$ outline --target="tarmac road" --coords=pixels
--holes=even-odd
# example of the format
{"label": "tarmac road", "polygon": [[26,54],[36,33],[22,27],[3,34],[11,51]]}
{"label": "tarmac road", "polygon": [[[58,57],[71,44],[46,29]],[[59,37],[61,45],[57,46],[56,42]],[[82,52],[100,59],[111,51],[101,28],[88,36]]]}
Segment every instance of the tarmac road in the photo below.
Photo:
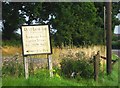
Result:
{"label": "tarmac road", "polygon": [[112,51],[113,53],[118,55],[120,58],[120,49],[112,49]]}

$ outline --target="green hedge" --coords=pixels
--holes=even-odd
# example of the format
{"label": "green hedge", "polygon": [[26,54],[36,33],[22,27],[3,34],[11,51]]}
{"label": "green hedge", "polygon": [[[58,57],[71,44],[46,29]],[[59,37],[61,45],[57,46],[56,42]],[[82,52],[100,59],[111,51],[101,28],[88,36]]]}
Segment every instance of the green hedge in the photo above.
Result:
{"label": "green hedge", "polygon": [[117,36],[113,35],[112,37],[112,41],[116,41],[120,40],[120,36]]}
{"label": "green hedge", "polygon": [[21,46],[22,44],[21,40],[3,40],[2,42],[2,46]]}
{"label": "green hedge", "polygon": [[120,49],[120,41],[113,41],[112,44],[112,49]]}

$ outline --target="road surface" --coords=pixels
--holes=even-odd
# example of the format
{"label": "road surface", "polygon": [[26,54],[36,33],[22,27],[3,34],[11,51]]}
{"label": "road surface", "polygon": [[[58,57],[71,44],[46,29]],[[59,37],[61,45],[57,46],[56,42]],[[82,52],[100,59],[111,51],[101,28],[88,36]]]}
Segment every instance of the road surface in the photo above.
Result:
{"label": "road surface", "polygon": [[112,49],[112,51],[113,53],[118,55],[120,58],[120,49]]}

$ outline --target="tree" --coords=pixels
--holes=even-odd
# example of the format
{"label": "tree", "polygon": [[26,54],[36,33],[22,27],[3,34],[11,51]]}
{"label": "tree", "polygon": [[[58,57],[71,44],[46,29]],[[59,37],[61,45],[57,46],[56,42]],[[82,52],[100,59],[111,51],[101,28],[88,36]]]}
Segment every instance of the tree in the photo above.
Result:
{"label": "tree", "polygon": [[119,21],[116,17],[119,12],[120,14],[120,1],[118,2],[113,2],[112,5],[113,8],[112,11],[113,9],[112,14],[112,31],[114,31],[115,25],[119,25],[120,23],[120,19]]}
{"label": "tree", "polygon": [[[120,22],[116,17],[117,14],[120,13],[120,2],[112,2],[112,30],[114,30],[115,25],[119,25],[120,23]],[[94,3],[97,10],[97,13],[99,17],[98,18],[98,19],[99,20],[97,24],[99,27],[99,24],[102,28],[104,24],[104,17],[103,19],[104,15],[104,10],[105,2],[100,2],[102,3],[96,2]]]}
{"label": "tree", "polygon": [[[77,2],[79,3],[71,2],[60,2],[62,3],[54,2],[18,2],[20,3],[14,2],[11,2],[7,3],[3,3],[3,22],[4,26],[3,31],[3,38],[7,39],[11,39],[15,37],[13,35],[15,30],[16,30],[24,23],[31,25],[34,19],[37,23],[42,24],[50,24],[51,26],[51,33],[52,41],[55,46],[60,46],[60,48],[63,44],[65,46],[73,44],[73,45],[77,46],[81,45],[100,44],[103,42],[103,29],[104,25],[103,18],[103,9],[104,3],[84,2]],[[113,13],[114,14],[116,14],[118,10],[118,9],[114,8],[116,7],[115,5],[117,4],[117,7],[119,7],[119,3],[115,3],[114,2]],[[29,17],[28,21],[25,20],[26,15],[28,17]],[[116,24],[117,22],[118,21],[113,22]],[[47,21],[47,23],[44,22]],[[57,32],[54,31],[57,30]]]}
{"label": "tree", "polygon": [[[81,45],[85,44],[96,43],[96,42],[92,40],[95,40],[95,38],[99,40],[99,39],[95,37],[91,37],[91,35],[92,33],[92,36],[96,36],[97,30],[96,28],[95,30],[95,25],[97,17],[96,11],[97,11],[95,7],[93,2],[89,3],[75,3],[71,2],[69,3],[54,3],[55,9],[50,9],[50,7],[49,6],[49,11],[46,10],[46,12],[53,12],[55,13],[50,13],[48,14],[53,14],[55,17],[55,19],[51,19],[50,22],[52,24],[53,28],[57,29],[57,31],[53,36],[53,40],[55,40],[55,45],[57,45],[61,46],[62,44],[66,45],[70,45],[73,44],[79,46],[81,43]],[[50,11],[53,10],[55,11]]]}
{"label": "tree", "polygon": [[[15,31],[19,28],[20,28],[23,23],[27,23],[29,25],[31,24],[33,20],[37,20],[38,17],[39,19],[41,12],[40,14],[41,8],[41,3],[27,2],[29,3],[25,2],[24,3],[22,2],[8,2],[10,3],[3,2],[2,8],[3,14],[2,12],[3,23],[4,27],[2,31],[3,31],[3,39],[5,39],[10,40],[15,38]],[[27,22],[25,19],[27,15],[29,18],[29,19]]]}
{"label": "tree", "polygon": [[7,3],[3,3],[2,12],[3,23],[4,27],[2,31],[3,31],[3,39],[8,39],[8,40],[12,38],[13,36],[14,38],[14,31],[18,28],[19,20],[21,20],[19,17],[19,11],[18,13],[19,7],[20,6],[16,3],[10,3],[12,4]]}

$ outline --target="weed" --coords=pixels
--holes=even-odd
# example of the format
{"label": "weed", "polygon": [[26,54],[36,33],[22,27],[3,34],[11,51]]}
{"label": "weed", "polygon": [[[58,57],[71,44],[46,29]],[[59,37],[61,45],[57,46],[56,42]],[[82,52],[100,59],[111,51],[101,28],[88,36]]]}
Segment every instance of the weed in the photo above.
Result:
{"label": "weed", "polygon": [[61,63],[61,71],[65,76],[70,78],[70,77],[74,75],[86,78],[91,78],[93,75],[93,64],[89,63],[90,61],[89,60],[91,59],[85,59],[87,58],[83,55],[85,55],[82,51],[80,54],[80,52],[75,55],[77,55],[76,59],[77,57],[77,60],[73,60],[75,59],[68,57],[70,58],[64,58]]}

